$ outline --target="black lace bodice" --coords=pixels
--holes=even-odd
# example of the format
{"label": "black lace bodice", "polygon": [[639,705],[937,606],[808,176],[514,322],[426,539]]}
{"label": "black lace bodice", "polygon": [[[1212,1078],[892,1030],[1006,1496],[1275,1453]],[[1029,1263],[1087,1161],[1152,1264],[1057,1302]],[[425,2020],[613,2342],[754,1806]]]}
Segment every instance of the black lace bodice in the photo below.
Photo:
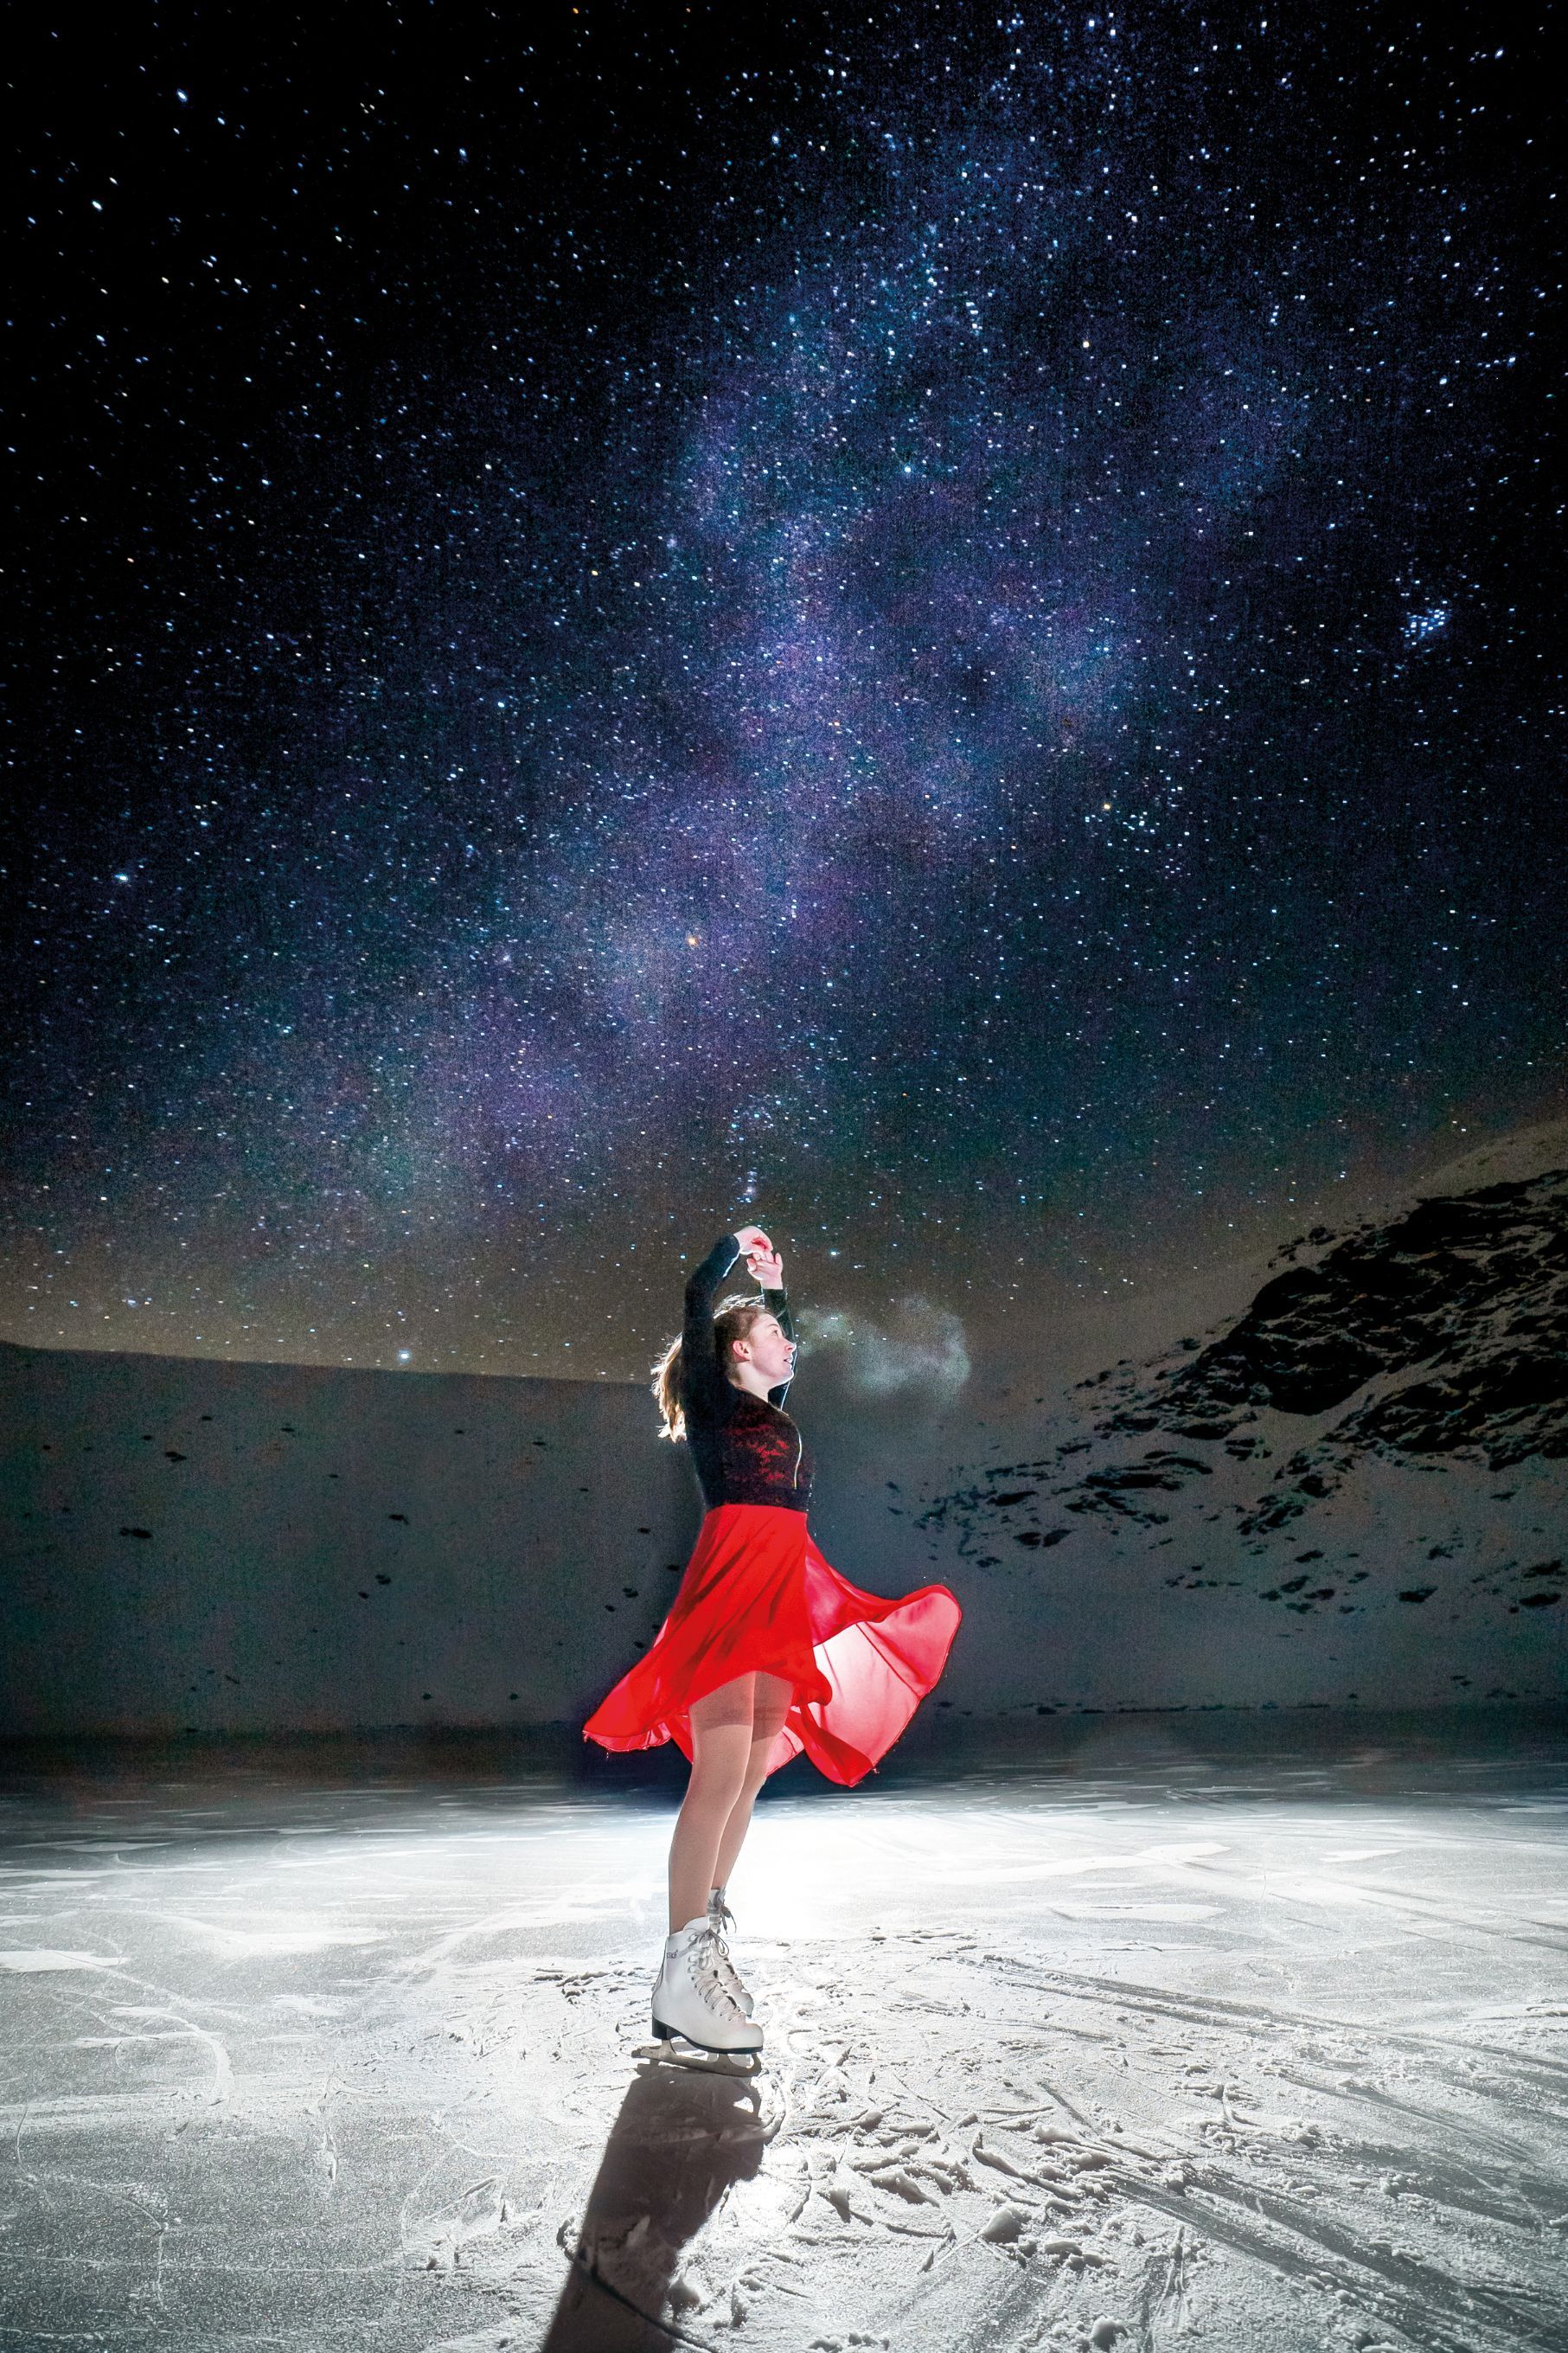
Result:
{"label": "black lace bodice", "polygon": [[[791,1383],[787,1380],[769,1392],[767,1400],[729,1380],[718,1363],[713,1327],[713,1303],[721,1285],[742,1254],[734,1236],[724,1236],[691,1274],[686,1284],[679,1386],[688,1440],[707,1510],[727,1503],[764,1504],[806,1512],[814,1469],[796,1424],[783,1408]],[[760,1295],[791,1341],[795,1337],[784,1291],[763,1291]]]}

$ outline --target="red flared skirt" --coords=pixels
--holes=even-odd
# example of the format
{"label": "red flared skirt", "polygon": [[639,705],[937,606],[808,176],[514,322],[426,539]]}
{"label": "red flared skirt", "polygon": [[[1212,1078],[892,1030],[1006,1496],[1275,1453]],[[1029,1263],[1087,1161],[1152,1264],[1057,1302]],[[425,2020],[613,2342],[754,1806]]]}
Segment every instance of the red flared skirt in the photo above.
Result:
{"label": "red flared skirt", "polygon": [[617,1683],[584,1726],[584,1736],[614,1751],[641,1750],[673,1739],[689,1758],[691,1704],[737,1676],[760,1668],[794,1683],[794,1698],[767,1769],[770,1775],[803,1750],[826,1777],[847,1787],[858,1782],[891,1747],[941,1676],[963,1612],[954,1595],[939,1584],[888,1599],[857,1588],[832,1568],[808,1534],[805,1513],[773,1505],[726,1503],[707,1512],[673,1606],[648,1652]]}

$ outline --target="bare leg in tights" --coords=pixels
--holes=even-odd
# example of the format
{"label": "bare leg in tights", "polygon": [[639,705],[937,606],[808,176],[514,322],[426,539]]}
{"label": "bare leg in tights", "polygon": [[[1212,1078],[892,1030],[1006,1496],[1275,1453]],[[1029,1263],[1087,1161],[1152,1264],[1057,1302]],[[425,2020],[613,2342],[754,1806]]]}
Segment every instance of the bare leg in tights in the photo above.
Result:
{"label": "bare leg in tights", "polygon": [[690,1717],[693,1754],[690,1779],[676,1826],[669,1857],[669,1931],[672,1935],[706,1913],[710,1888],[725,1883],[743,1841],[755,1797],[766,1775],[767,1762],[791,1701],[793,1685],[763,1671],[740,1676],[694,1704]]}

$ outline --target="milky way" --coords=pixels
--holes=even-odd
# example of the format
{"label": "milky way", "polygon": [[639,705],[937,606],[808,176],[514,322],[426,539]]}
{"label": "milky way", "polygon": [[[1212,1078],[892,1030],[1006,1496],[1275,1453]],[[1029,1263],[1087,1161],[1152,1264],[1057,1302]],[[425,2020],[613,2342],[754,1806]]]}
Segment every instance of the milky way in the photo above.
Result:
{"label": "milky way", "polygon": [[795,1293],[832,1319],[919,1313],[977,1331],[1298,1226],[1349,1187],[1556,1101],[1562,1079],[1559,557],[1542,438],[1555,326],[1544,62],[1462,11],[1438,31],[1364,7],[1278,22],[1258,10],[757,12],[585,5],[541,33],[531,11],[364,12],[352,56],[326,53],[310,16],[121,26],[101,53],[41,39],[12,242],[25,260],[13,416],[20,657],[12,702],[5,1335],[48,1344],[632,1377],[670,1327],[681,1266],[746,1215],[770,1224]]}

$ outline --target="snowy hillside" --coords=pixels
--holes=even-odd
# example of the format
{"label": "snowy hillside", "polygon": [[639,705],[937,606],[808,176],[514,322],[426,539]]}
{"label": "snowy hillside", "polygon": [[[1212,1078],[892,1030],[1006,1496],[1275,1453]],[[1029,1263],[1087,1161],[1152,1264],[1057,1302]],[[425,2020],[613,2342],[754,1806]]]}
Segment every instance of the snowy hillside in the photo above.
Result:
{"label": "snowy hillside", "polygon": [[[972,1464],[931,1502],[917,1524],[1012,1588],[1015,1620],[1031,1594],[1082,1605],[1087,1592],[1126,1599],[1129,1571],[1151,1611],[1163,1594],[1227,1596],[1246,1608],[1205,1624],[1229,1670],[1267,1630],[1268,1651],[1291,1643],[1314,1662],[1295,1696],[1322,1700],[1542,1696],[1562,1686],[1568,1407],[1568,1165],[1419,1200],[1401,1213],[1338,1237],[1319,1228],[1287,1246],[1246,1312],[1207,1334],[1183,1335],[1163,1356],[1120,1364],[1083,1382],[1024,1456]],[[1204,1703],[1202,1652],[1121,1704]],[[1419,1612],[1460,1630],[1435,1641],[1428,1623],[1415,1655],[1396,1623]],[[1083,1704],[1069,1675],[1042,1703]]]}

